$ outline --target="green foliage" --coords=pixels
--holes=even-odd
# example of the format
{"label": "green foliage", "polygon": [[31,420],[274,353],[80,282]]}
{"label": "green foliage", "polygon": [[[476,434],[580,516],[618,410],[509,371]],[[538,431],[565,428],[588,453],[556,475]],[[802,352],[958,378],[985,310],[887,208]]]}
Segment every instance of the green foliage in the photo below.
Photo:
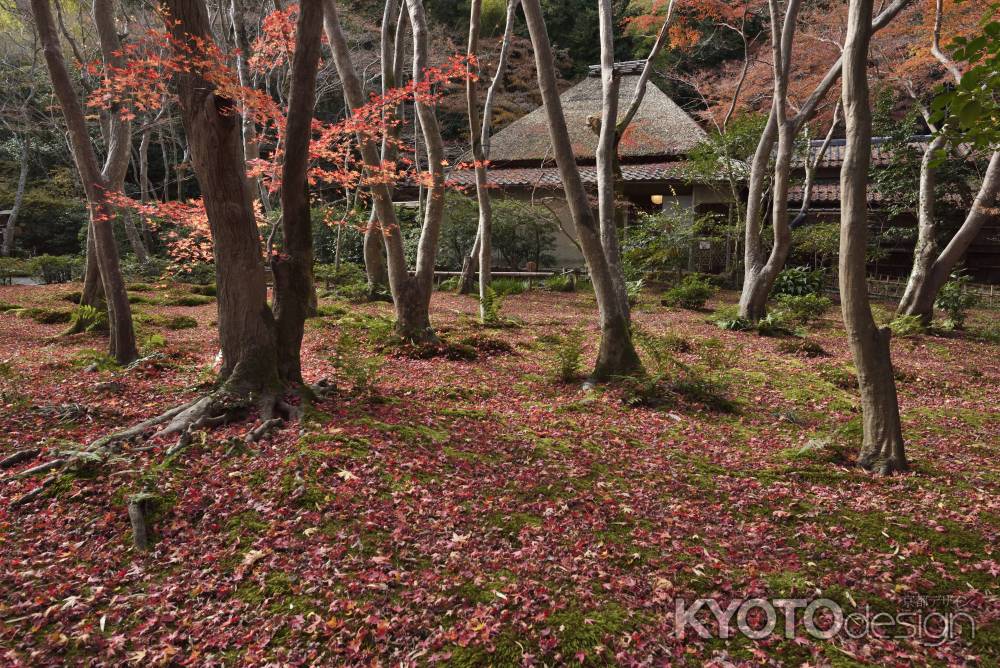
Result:
{"label": "green foliage", "polygon": [[800,325],[805,325],[819,318],[831,307],[832,303],[830,299],[816,294],[793,295],[787,294],[780,294],[776,300],[777,310],[787,315],[788,319]]}
{"label": "green foliage", "polygon": [[949,129],[977,148],[992,151],[1000,142],[1000,123],[996,123],[1000,115],[1000,21],[996,21],[997,4],[990,4],[988,12],[980,22],[981,32],[973,38],[957,37],[951,44],[952,56],[956,61],[966,63],[965,71],[960,84],[941,91],[932,102],[933,119],[941,126],[948,124]]}
{"label": "green foliage", "polygon": [[143,353],[147,353],[165,348],[167,343],[166,338],[161,334],[154,333],[146,337],[143,341],[140,347]]}
{"label": "green foliage", "polygon": [[[43,178],[29,180],[18,216],[15,238],[15,252],[24,255],[72,255],[80,252],[83,247],[80,240],[82,231],[84,238],[88,219],[87,209],[73,167],[53,167]],[[14,200],[17,177],[13,176],[9,179],[0,177],[0,210],[11,209]],[[60,153],[65,154],[65,144],[63,139]],[[3,167],[11,163],[3,163]]]}
{"label": "green foliage", "polygon": [[567,383],[580,379],[581,373],[583,353],[584,330],[578,327],[568,332],[557,341],[555,349],[555,360],[552,368],[556,380]]}
{"label": "green foliage", "polygon": [[634,307],[638,305],[645,282],[642,278],[634,281],[626,281],[625,286],[626,288],[627,300],[630,307]]}
{"label": "green foliage", "polygon": [[792,230],[791,260],[817,267],[829,266],[839,254],[840,227],[838,223],[824,223],[808,224]]}
{"label": "green foliage", "polygon": [[574,292],[576,289],[576,277],[572,274],[559,274],[546,279],[542,284],[542,289],[554,292]]}
{"label": "green foliage", "polygon": [[654,280],[664,280],[670,275],[679,273],[688,266],[691,245],[698,231],[699,221],[693,219],[690,210],[678,205],[655,213],[639,212],[637,218],[629,227],[622,241],[622,252],[623,268],[627,279],[636,280],[648,277]]}
{"label": "green foliage", "polygon": [[80,305],[73,310],[70,322],[70,330],[77,332],[83,331],[87,332],[100,331],[107,331],[109,327],[107,311],[103,309],[98,309],[89,305]]}
{"label": "green foliage", "polygon": [[376,394],[375,381],[384,363],[384,359],[379,356],[372,356],[366,355],[357,337],[351,331],[343,331],[338,338],[335,355],[330,360],[339,373],[351,386],[352,390],[357,396],[370,397]]}
{"label": "green foliage", "polygon": [[762,336],[767,336],[771,337],[796,335],[796,330],[794,320],[790,314],[779,309],[774,309],[767,313],[767,315],[756,323],[756,331]]}
{"label": "green foliage", "polygon": [[197,320],[190,316],[182,315],[168,317],[163,323],[163,326],[172,330],[177,330],[195,328],[198,326]]}
{"label": "green foliage", "polygon": [[18,310],[15,313],[20,317],[27,317],[41,324],[60,324],[70,322],[72,315],[71,311],[58,309],[51,309],[39,307],[31,307]]}
{"label": "green foliage", "polygon": [[0,284],[7,282],[13,277],[29,277],[35,275],[35,268],[31,260],[27,259],[8,257],[0,257]]}
{"label": "green foliage", "polygon": [[185,282],[201,285],[216,284],[216,275],[214,263],[191,262],[181,266],[175,275],[176,278]]}
{"label": "green foliage", "polygon": [[935,302],[935,306],[948,314],[948,318],[956,329],[964,328],[968,309],[972,308],[978,304],[980,298],[968,288],[971,278],[967,275],[959,273],[953,273],[948,281],[941,289]]}
{"label": "green foliage", "polygon": [[717,288],[702,276],[697,274],[692,274],[685,277],[680,284],[666,291],[662,301],[664,305],[694,310],[699,310],[703,308],[707,300],[717,292]]}
{"label": "green foliage", "polygon": [[31,260],[31,264],[34,274],[45,284],[65,283],[80,277],[82,273],[84,262],[82,258],[75,256],[61,256],[41,255]]}
{"label": "green foliage", "polygon": [[892,320],[889,324],[889,327],[895,336],[902,338],[909,338],[926,332],[920,316],[915,315],[901,315]]}
{"label": "green foliage", "polygon": [[807,267],[795,267],[786,269],[779,273],[771,292],[772,296],[787,295],[798,296],[812,294],[818,294],[822,292],[825,275],[825,269],[811,269]]}
{"label": "green foliage", "polygon": [[163,304],[169,306],[187,306],[187,307],[204,305],[214,302],[213,298],[208,296],[188,293],[169,295],[163,300]]}
{"label": "green foliage", "polygon": [[749,321],[739,316],[739,310],[737,305],[724,305],[717,309],[708,320],[722,329],[733,331],[745,331],[753,328],[753,324]]}
{"label": "green foliage", "polygon": [[525,292],[529,289],[529,285],[526,280],[509,277],[503,277],[491,280],[490,287],[497,296],[505,297],[507,296],[521,294]]}
{"label": "green foliage", "polygon": [[501,321],[500,310],[503,300],[490,285],[486,287],[480,301],[481,305],[482,319],[484,324],[496,324]]}

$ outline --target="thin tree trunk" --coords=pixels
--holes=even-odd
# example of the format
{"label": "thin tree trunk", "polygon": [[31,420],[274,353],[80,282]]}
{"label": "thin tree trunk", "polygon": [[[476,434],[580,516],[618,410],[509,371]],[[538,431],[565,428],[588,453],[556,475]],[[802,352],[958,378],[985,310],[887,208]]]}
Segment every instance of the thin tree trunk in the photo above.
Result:
{"label": "thin tree trunk", "polygon": [[[480,317],[481,322],[486,323],[493,314],[492,309],[488,308],[490,291],[492,250],[491,244],[492,234],[492,211],[484,149],[482,139],[485,121],[481,125],[478,106],[478,89],[476,73],[469,72],[466,83],[467,109],[472,152],[474,163],[475,179],[478,208],[478,226],[477,231],[478,249],[474,249],[478,253]],[[470,7],[470,21],[467,56],[471,60],[478,57],[478,50],[481,19],[482,0],[472,0]]]}
{"label": "thin tree trunk", "polygon": [[[262,391],[273,392],[279,383],[274,317],[268,305],[263,261],[243,155],[243,145],[239,121],[234,114],[236,101],[215,93],[214,86],[193,68],[177,76],[178,97],[194,169],[198,178],[212,235],[217,275],[219,332],[223,361],[220,377],[226,389],[241,395]],[[188,44],[195,40],[212,41],[204,0],[165,0],[172,21],[168,26],[174,38]]]}
{"label": "thin tree trunk", "polygon": [[933,299],[924,312],[916,313],[917,298],[931,273],[938,252],[936,236],[937,228],[935,213],[935,190],[937,183],[937,171],[933,163],[936,154],[947,142],[947,136],[938,133],[928,145],[921,159],[917,217],[918,235],[914,251],[914,260],[904,293],[898,306],[898,313],[902,315],[919,315],[924,324],[929,324],[933,314]]}
{"label": "thin tree trunk", "polygon": [[521,0],[534,51],[539,87],[547,117],[554,154],[578,238],[591,275],[600,314],[601,339],[593,376],[593,380],[606,380],[616,375],[627,374],[641,369],[641,364],[632,342],[628,321],[613,283],[602,246],[599,229],[580,176],[561,103],[556,78],[553,53],[538,0]]}
{"label": "thin tree trunk", "polygon": [[5,257],[11,257],[13,250],[17,219],[21,208],[26,187],[28,175],[30,170],[30,135],[26,134],[21,142],[19,176],[13,204],[4,229],[1,255]]}
{"label": "thin tree trunk", "polygon": [[814,159],[811,155],[811,145],[806,134],[807,143],[807,149],[805,161],[805,174],[800,209],[790,226],[793,230],[805,223],[811,208],[811,202],[816,173],[819,165],[822,161],[833,139],[835,131],[839,124],[840,103],[839,100],[834,110],[830,127]]}
{"label": "thin tree trunk", "polygon": [[[375,182],[370,185],[375,210],[386,248],[388,277],[396,314],[396,333],[403,337],[415,341],[437,341],[436,336],[429,324],[429,305],[433,276],[433,256],[427,253],[436,249],[440,220],[438,215],[438,229],[433,230],[433,240],[428,233],[428,222],[434,218],[425,215],[424,228],[419,243],[417,276],[409,276],[402,239],[391,196],[391,189],[383,182]],[[343,85],[344,95],[352,111],[362,108],[366,102],[361,81],[354,67],[347,41],[340,24],[336,0],[324,0],[324,24],[334,61]],[[369,139],[361,138],[359,148],[367,170],[378,171],[382,163],[378,147]],[[422,21],[423,13],[421,4],[416,11],[411,6],[409,14],[414,27],[415,55],[426,54],[426,27],[418,29],[414,14]],[[422,71],[424,60],[418,57],[413,67]],[[442,192],[438,202],[443,205]],[[428,249],[432,240],[434,248]]]}
{"label": "thin tree trunk", "polygon": [[313,240],[307,177],[318,64],[320,56],[323,19],[322,0],[301,0],[296,29],[296,45],[291,64],[291,81],[285,135],[285,147],[282,176],[281,199],[283,242],[282,253],[272,256],[271,263],[274,276],[274,312],[277,328],[278,368],[283,380],[296,384],[303,383],[300,354],[306,317],[315,312],[313,270]]}
{"label": "thin tree trunk", "polygon": [[962,225],[934,261],[924,278],[911,288],[909,282],[899,310],[901,314],[920,316],[924,322],[929,323],[933,315],[933,306],[938,294],[970,246],[991,216],[991,210],[1000,199],[1000,152],[993,152],[982,183],[973,204]]}
{"label": "thin tree trunk", "polygon": [[846,41],[844,50],[843,101],[846,129],[846,144],[841,176],[841,224],[839,278],[843,317],[858,374],[861,397],[864,435],[859,464],[864,468],[886,474],[907,469],[890,348],[891,329],[876,326],[870,307],[866,273],[866,256],[868,240],[867,197],[868,177],[871,155],[871,115],[867,68],[870,43],[873,0],[850,0]]}
{"label": "thin tree trunk", "polygon": [[[502,39],[497,68],[486,95],[483,107],[480,141],[484,160],[489,160],[492,129],[492,118],[496,92],[503,80],[509,59],[511,44],[516,13],[520,0],[508,0],[504,33]],[[475,278],[477,260],[483,256],[481,249],[481,226],[479,226],[469,255],[464,258],[458,289],[458,294],[470,294]],[[492,256],[492,247],[488,253],[491,262]]]}
{"label": "thin tree trunk", "polygon": [[[120,364],[129,364],[138,357],[128,298],[121,272],[117,246],[114,239],[110,217],[111,213],[106,201],[106,191],[122,181],[128,162],[127,130],[121,131],[122,122],[119,118],[111,135],[107,163],[103,172],[99,167],[87,128],[83,109],[74,89],[65,63],[48,0],[31,0],[31,6],[55,93],[66,120],[74,157],[87,196],[94,253],[89,264],[96,264],[106,294],[110,328],[109,351]],[[104,51],[108,49],[105,32],[108,22],[113,22],[109,0],[95,0],[94,13]]]}

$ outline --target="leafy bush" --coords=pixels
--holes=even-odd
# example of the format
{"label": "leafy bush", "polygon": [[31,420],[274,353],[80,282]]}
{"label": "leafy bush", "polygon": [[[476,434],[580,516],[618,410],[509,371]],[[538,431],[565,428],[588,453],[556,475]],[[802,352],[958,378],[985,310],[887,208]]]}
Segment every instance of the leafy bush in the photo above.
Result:
{"label": "leafy bush", "polygon": [[726,305],[717,309],[708,320],[722,329],[733,331],[745,331],[753,328],[753,324],[748,320],[739,316],[738,306],[734,305]]}
{"label": "leafy bush", "polygon": [[70,330],[75,332],[86,331],[84,332],[103,331],[107,331],[109,327],[107,311],[103,309],[98,309],[89,305],[79,305],[72,313],[70,321]]}
{"label": "leafy bush", "polygon": [[690,209],[679,205],[654,213],[640,212],[635,221],[630,223],[627,234],[622,241],[622,254],[623,266],[627,279],[634,280],[647,277],[656,280],[665,280],[669,275],[678,274],[688,266],[691,246],[701,227],[710,222],[707,216],[692,221]]}
{"label": "leafy bush", "polygon": [[780,352],[791,354],[800,354],[809,357],[818,357],[827,355],[826,351],[817,341],[807,338],[795,338],[782,341],[777,345]]}
{"label": "leafy bush", "polygon": [[703,308],[706,301],[717,292],[717,288],[700,275],[692,274],[685,277],[680,284],[668,290],[664,295],[662,303],[668,306],[675,306],[692,310],[699,310]]}
{"label": "leafy bush", "polygon": [[800,295],[782,294],[777,297],[777,309],[786,315],[791,321],[804,325],[820,317],[829,309],[832,304],[831,300],[817,294],[812,293]]}
{"label": "leafy bush", "polygon": [[771,337],[796,335],[794,323],[790,315],[783,311],[779,310],[772,310],[763,318],[757,322],[756,327],[758,334]]}
{"label": "leafy bush", "polygon": [[42,255],[31,260],[35,275],[44,283],[51,284],[68,282],[81,276],[84,264],[83,258],[75,256],[58,256]]}
{"label": "leafy bush", "polygon": [[953,273],[948,281],[941,289],[935,302],[936,307],[946,312],[955,329],[964,329],[968,309],[972,308],[978,304],[980,298],[968,289],[971,278],[967,275],[959,273]]}
{"label": "leafy bush", "polygon": [[357,337],[349,331],[343,331],[340,336],[337,343],[335,356],[331,360],[332,364],[338,371],[350,384],[353,392],[359,396],[370,397],[375,394],[375,380],[384,363],[383,358],[376,356],[366,356]]}
{"label": "leafy bush", "polygon": [[167,343],[166,338],[161,334],[154,333],[146,337],[140,347],[143,352],[147,353],[165,348]]}
{"label": "leafy bush", "polygon": [[501,297],[513,295],[521,294],[529,289],[529,284],[525,280],[507,277],[494,279],[490,283],[490,287],[496,295]]}
{"label": "leafy bush", "polygon": [[772,296],[787,295],[798,296],[812,294],[818,294],[822,292],[825,275],[825,269],[810,269],[806,267],[787,268],[779,273],[772,290]]}
{"label": "leafy bush", "polygon": [[34,275],[36,270],[31,260],[16,258],[4,257],[0,257],[0,283],[4,284],[9,283],[12,277],[29,277]]}
{"label": "leafy bush", "polygon": [[198,262],[183,265],[174,275],[179,279],[191,283],[201,285],[215,284],[216,280],[216,271],[214,263],[204,263]]}
{"label": "leafy bush", "polygon": [[916,315],[900,315],[894,319],[889,323],[889,327],[895,336],[905,338],[916,336],[925,332],[925,328],[920,317]]}
{"label": "leafy bush", "polygon": [[556,379],[561,382],[572,382],[580,378],[581,374],[583,351],[584,331],[578,327],[570,331],[560,339],[556,345],[553,369]]}
{"label": "leafy bush", "polygon": [[543,282],[542,287],[545,290],[555,292],[574,292],[576,288],[576,276],[570,273],[551,276]]}

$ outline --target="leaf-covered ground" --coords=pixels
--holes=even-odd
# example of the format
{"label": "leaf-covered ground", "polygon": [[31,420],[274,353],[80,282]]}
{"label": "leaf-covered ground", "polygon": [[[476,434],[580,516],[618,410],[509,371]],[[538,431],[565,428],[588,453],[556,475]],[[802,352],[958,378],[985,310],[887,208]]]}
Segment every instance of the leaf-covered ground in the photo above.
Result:
{"label": "leaf-covered ground", "polygon": [[[553,381],[551,366],[562,336],[576,325],[586,329],[586,366],[596,340],[593,296],[533,292],[508,298],[502,312],[519,326],[484,330],[473,323],[473,299],[437,293],[432,312],[451,354],[433,357],[376,351],[390,312],[386,304],[351,306],[324,300],[324,316],[307,323],[307,379],[333,378],[342,388],[270,439],[245,448],[232,445],[247,423],[211,431],[174,459],[164,458],[165,443],[138,443],[107,464],[66,474],[41,498],[12,510],[9,504],[38,485],[37,478],[0,484],[0,663],[41,665],[134,663],[143,665],[272,664],[430,665],[730,665],[996,665],[1000,654],[1000,415],[1000,346],[963,336],[898,339],[893,347],[912,474],[882,480],[850,466],[861,434],[847,344],[835,310],[808,334],[827,355],[786,352],[788,341],[719,330],[701,313],[667,309],[650,296],[634,317],[644,332],[659,334],[699,382],[675,385],[655,407],[626,405],[621,388],[591,391]],[[132,293],[145,347],[163,352],[128,371],[108,366],[97,334],[56,337],[67,325],[35,322],[64,319],[72,286],[0,288],[0,303],[47,310],[0,313],[0,457],[39,444],[46,452],[1,474],[10,475],[105,432],[140,421],[205,390],[213,378],[215,304],[183,306],[184,287],[151,286]],[[675,600],[828,596],[850,610],[898,611],[917,594],[943,595],[976,621],[976,632],[942,644],[875,638],[818,640],[798,628],[794,637],[711,639],[675,634]],[[365,356],[386,356],[372,396],[356,393],[331,361],[341,332],[354,332]],[[135,551],[125,505],[130,494],[154,492],[156,545],[148,554]]]}

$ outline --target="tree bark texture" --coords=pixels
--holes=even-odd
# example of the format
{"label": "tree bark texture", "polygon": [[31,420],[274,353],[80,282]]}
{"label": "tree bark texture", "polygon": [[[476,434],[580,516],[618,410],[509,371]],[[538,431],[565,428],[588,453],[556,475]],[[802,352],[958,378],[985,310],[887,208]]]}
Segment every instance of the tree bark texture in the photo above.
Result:
{"label": "tree bark texture", "polygon": [[871,152],[871,113],[867,68],[870,43],[873,0],[850,0],[843,69],[842,98],[846,128],[846,143],[841,175],[841,224],[839,278],[843,318],[858,375],[863,418],[863,442],[858,462],[864,468],[886,474],[907,470],[894,375],[890,354],[890,329],[876,326],[870,307],[866,271],[866,254],[868,241],[867,192]]}

